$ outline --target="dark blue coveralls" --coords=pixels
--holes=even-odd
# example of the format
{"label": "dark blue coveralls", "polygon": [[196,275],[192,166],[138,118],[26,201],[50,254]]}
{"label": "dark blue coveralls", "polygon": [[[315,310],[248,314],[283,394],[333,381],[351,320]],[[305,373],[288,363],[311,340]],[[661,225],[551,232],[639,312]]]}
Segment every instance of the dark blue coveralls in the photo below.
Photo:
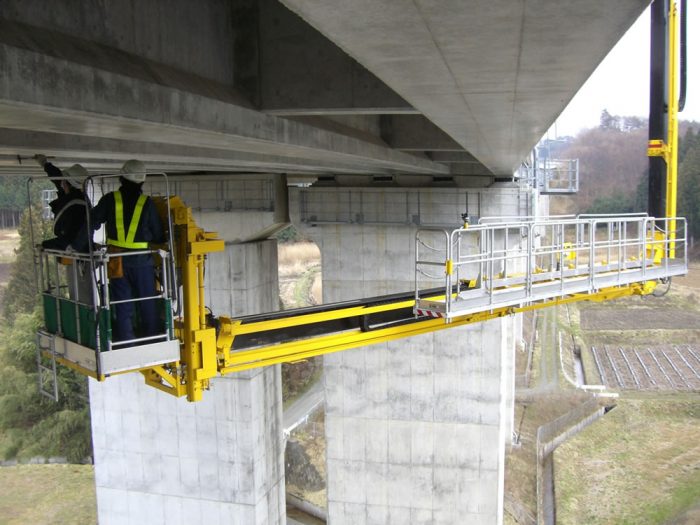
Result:
{"label": "dark blue coveralls", "polygon": [[[141,185],[121,178],[122,185],[119,190],[103,196],[93,210],[91,217],[93,226],[96,230],[100,224],[106,223],[107,243],[120,249],[125,252],[148,249],[148,243],[165,243],[163,228],[154,203],[150,198],[142,194]],[[153,257],[150,253],[122,257],[124,277],[110,279],[110,293],[111,301],[119,301],[156,295]],[[135,308],[137,308],[142,332],[141,337],[148,337],[162,332],[163,328],[160,324],[156,300],[121,303],[112,307],[116,317],[113,329],[113,341],[122,341],[136,338],[132,321]],[[117,216],[122,215],[121,228],[118,228]],[[134,217],[139,222],[132,224]]]}
{"label": "dark blue coveralls", "polygon": [[43,169],[52,180],[58,191],[57,198],[51,201],[49,205],[54,215],[54,238],[43,241],[42,246],[49,249],[65,250],[70,245],[77,244],[81,245],[85,242],[75,242],[80,234],[84,234],[84,229],[86,222],[86,208],[89,204],[82,191],[71,185],[69,191],[65,192],[59,178],[65,176],[61,170],[49,162],[45,162]]}

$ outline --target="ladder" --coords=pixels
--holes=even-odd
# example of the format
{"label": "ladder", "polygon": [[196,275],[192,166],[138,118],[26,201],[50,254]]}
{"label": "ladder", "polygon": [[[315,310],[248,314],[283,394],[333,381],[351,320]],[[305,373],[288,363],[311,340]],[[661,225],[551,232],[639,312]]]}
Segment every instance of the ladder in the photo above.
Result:
{"label": "ladder", "polygon": [[55,401],[59,399],[56,360],[56,354],[53,338],[44,337],[40,332],[37,335],[36,354],[38,375],[37,373],[39,393]]}

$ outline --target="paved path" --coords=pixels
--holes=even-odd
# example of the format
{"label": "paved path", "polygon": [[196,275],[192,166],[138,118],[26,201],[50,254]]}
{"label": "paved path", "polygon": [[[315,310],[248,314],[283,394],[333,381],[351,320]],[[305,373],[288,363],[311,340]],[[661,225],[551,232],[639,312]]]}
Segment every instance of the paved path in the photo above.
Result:
{"label": "paved path", "polygon": [[284,430],[287,435],[297,426],[317,407],[324,402],[324,393],[322,380],[319,380],[306,392],[284,411],[283,420]]}

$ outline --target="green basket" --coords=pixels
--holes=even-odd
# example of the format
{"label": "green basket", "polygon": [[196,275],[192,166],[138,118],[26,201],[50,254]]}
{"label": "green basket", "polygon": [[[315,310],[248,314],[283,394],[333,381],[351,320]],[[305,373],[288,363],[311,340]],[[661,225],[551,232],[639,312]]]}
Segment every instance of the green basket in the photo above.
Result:
{"label": "green basket", "polygon": [[[52,334],[59,335],[64,338],[79,344],[93,349],[97,349],[97,333],[99,324],[100,342],[100,348],[103,350],[107,348],[107,342],[111,334],[111,324],[108,310],[100,308],[97,322],[93,308],[85,305],[78,305],[67,299],[61,299],[48,294],[43,294],[44,321],[46,330]],[[59,327],[59,310],[60,312],[60,330]]]}

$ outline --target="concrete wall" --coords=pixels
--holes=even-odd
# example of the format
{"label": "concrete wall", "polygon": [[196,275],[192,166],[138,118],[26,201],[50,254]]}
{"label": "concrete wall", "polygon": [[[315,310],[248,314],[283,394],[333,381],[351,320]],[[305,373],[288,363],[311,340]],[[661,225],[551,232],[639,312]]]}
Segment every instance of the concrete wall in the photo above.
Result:
{"label": "concrete wall", "polygon": [[[90,380],[90,392],[98,513],[100,524],[217,524],[264,525],[285,523],[284,460],[280,367],[276,366],[216,379],[202,401],[193,403],[171,397],[145,385],[140,375],[132,374],[110,378],[104,384]],[[219,314],[242,315],[278,309],[276,241],[263,242],[227,245],[225,253],[210,255],[207,267],[208,304]]]}

